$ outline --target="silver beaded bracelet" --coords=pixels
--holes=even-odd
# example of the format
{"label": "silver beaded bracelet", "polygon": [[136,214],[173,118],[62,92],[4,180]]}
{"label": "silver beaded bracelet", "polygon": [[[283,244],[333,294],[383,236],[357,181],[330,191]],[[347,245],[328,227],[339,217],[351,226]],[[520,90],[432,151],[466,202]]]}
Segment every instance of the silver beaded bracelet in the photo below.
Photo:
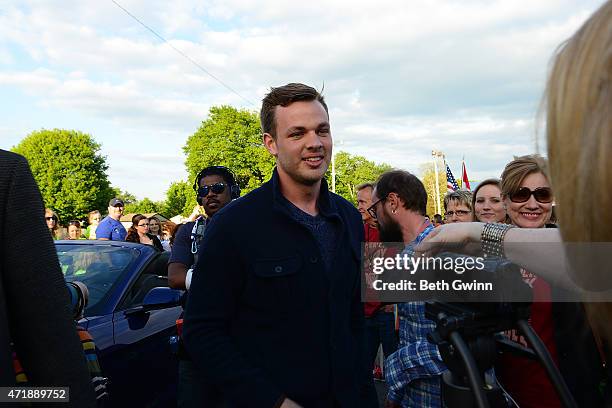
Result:
{"label": "silver beaded bracelet", "polygon": [[504,249],[503,242],[505,235],[509,229],[514,228],[514,226],[508,224],[488,223],[484,225],[481,236],[481,244],[485,257],[504,257]]}

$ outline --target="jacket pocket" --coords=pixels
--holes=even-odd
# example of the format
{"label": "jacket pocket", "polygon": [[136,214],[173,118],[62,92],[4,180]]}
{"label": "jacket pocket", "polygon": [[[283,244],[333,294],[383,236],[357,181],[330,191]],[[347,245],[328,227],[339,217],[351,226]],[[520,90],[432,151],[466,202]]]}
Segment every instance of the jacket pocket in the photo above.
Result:
{"label": "jacket pocket", "polygon": [[252,274],[247,285],[246,298],[247,302],[256,310],[265,311],[274,311],[272,315],[286,315],[294,306],[295,298],[294,296],[299,287],[298,281],[300,276],[299,272],[302,266],[301,258],[296,255],[272,259],[256,259],[252,266]]}
{"label": "jacket pocket", "polygon": [[278,278],[292,275],[298,272],[301,265],[300,259],[296,256],[288,257],[276,259],[266,259],[256,260],[254,271],[255,275],[262,278]]}

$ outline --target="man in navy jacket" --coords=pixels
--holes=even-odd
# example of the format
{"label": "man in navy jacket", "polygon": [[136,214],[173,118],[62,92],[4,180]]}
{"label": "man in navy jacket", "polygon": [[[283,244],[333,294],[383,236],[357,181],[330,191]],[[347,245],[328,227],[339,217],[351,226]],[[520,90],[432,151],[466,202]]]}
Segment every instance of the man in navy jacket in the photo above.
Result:
{"label": "man in navy jacket", "polygon": [[362,372],[363,309],[360,300],[360,243],[364,240],[360,214],[350,203],[329,191],[323,178],[331,159],[332,143],[327,107],[321,95],[313,88],[300,84],[289,84],[272,90],[263,101],[261,116],[265,147],[276,157],[277,166],[271,180],[249,194],[223,208],[208,227],[194,275],[185,316],[185,344],[196,365],[204,376],[219,387],[230,407],[351,407],[360,407],[360,392],[364,376]]}

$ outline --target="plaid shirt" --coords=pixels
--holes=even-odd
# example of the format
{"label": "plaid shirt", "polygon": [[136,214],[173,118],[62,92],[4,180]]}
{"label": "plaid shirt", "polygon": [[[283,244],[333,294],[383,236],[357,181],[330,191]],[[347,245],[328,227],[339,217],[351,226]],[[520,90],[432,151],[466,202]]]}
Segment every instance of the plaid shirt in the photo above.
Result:
{"label": "plaid shirt", "polygon": [[[389,389],[387,398],[392,402],[401,403],[402,408],[411,407],[441,407],[440,388],[440,375],[448,369],[443,363],[437,347],[428,341],[427,335],[435,329],[435,323],[425,317],[425,306],[423,302],[410,302],[397,305],[400,318],[400,344],[398,350],[387,358],[385,365],[385,376]],[[434,228],[430,223],[426,228],[420,233],[414,241],[407,245],[402,254],[413,255],[415,246],[421,242]]]}

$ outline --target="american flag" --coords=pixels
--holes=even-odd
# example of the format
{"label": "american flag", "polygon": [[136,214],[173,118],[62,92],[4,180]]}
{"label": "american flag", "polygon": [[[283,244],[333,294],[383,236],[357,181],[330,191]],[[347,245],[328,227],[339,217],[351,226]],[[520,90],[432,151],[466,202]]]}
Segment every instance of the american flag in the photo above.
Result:
{"label": "american flag", "polygon": [[446,169],[447,187],[447,191],[451,192],[459,189],[459,187],[447,163],[446,165]]}

